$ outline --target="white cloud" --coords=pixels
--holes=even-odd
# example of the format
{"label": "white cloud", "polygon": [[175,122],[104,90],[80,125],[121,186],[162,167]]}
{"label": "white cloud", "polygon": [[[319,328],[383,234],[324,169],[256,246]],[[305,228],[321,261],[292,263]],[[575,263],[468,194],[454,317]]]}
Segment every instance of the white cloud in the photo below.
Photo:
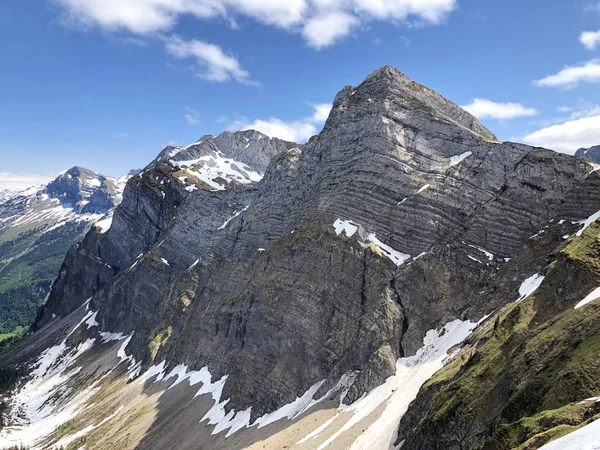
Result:
{"label": "white cloud", "polygon": [[130,135],[128,133],[124,132],[120,133],[119,133],[114,137],[121,138],[126,138]]}
{"label": "white cloud", "polygon": [[595,49],[598,43],[600,43],[600,31],[592,32],[590,31],[582,32],[580,36],[580,41],[587,49],[591,50]]}
{"label": "white cloud", "polygon": [[303,143],[318,132],[317,127],[322,125],[326,120],[332,106],[331,104],[315,104],[311,115],[299,120],[289,121],[284,121],[275,117],[271,117],[265,120],[259,119],[251,122],[244,118],[233,123],[227,128],[232,131],[245,130],[257,130],[271,137],[275,137],[294,142]]}
{"label": "white cloud", "polygon": [[557,87],[570,88],[574,87],[581,82],[588,82],[592,83],[596,82],[600,82],[600,59],[594,59],[576,66],[567,66],[557,74],[551,75],[535,82],[536,85],[544,87]]}
{"label": "white cloud", "polygon": [[498,103],[485,99],[475,98],[471,104],[463,106],[461,107],[479,119],[492,118],[500,120],[506,120],[518,117],[532,116],[538,114],[535,109],[526,107],[519,103]]}
{"label": "white cloud", "polygon": [[314,123],[319,124],[324,123],[327,119],[331,111],[332,105],[327,103],[320,104],[312,104],[314,111],[310,117],[310,121]]}
{"label": "white cloud", "polygon": [[329,46],[350,33],[352,29],[358,25],[359,21],[356,17],[344,12],[334,11],[329,13],[313,17],[303,26],[302,34],[309,45],[314,48],[319,49]]}
{"label": "white cloud", "polygon": [[600,143],[600,115],[568,121],[559,125],[555,125],[541,129],[524,137],[524,142],[531,145],[549,148],[563,153],[574,154],[577,149],[584,147],[586,148]]}
{"label": "white cloud", "polygon": [[260,0],[49,0],[59,6],[63,23],[85,29],[95,27],[114,32],[127,32],[144,36],[173,31],[182,16],[188,15],[201,19],[218,19],[236,28],[236,17],[250,18],[262,24],[301,34],[309,45],[317,49],[332,45],[348,35],[357,27],[375,21],[411,24],[439,24],[456,8],[457,0],[282,0],[275,1]]}
{"label": "white cloud", "polygon": [[301,143],[306,141],[317,132],[315,125],[309,122],[300,120],[296,121],[286,122],[277,118],[272,117],[266,120],[262,120],[258,119],[253,122],[249,123],[244,120],[236,122],[230,126],[231,129],[240,130],[257,130],[271,137],[276,137],[284,140]]}
{"label": "white cloud", "polygon": [[224,52],[219,46],[198,40],[185,41],[175,35],[166,41],[166,49],[169,54],[179,59],[194,58],[199,65],[196,75],[201,78],[211,81],[222,82],[234,79],[240,82],[250,83],[249,73],[243,69],[235,57]]}
{"label": "white cloud", "polygon": [[30,187],[49,183],[59,175],[57,174],[44,174],[22,173],[0,172],[0,187],[7,189],[24,189]]}

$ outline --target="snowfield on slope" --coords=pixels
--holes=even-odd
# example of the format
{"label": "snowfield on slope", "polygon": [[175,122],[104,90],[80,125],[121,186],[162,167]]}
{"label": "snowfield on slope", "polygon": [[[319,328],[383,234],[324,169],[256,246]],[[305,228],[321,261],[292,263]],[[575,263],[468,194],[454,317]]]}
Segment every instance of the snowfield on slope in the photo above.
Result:
{"label": "snowfield on slope", "polygon": [[401,266],[406,261],[412,257],[409,254],[403,253],[382,242],[377,238],[375,233],[367,233],[361,225],[349,220],[343,220],[338,218],[333,224],[336,234],[339,235],[343,233],[348,237],[352,237],[358,231],[360,238],[374,245],[379,252],[393,262],[397,266]]}

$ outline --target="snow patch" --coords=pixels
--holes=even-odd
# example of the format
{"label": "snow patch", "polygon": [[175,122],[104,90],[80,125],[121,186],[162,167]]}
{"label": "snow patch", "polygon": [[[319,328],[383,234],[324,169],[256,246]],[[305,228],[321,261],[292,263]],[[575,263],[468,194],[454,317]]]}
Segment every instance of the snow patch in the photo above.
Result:
{"label": "snow patch", "polygon": [[430,188],[430,186],[431,185],[427,184],[425,185],[419,189],[416,193],[417,194],[421,193]]}
{"label": "snow patch", "polygon": [[[89,300],[84,303],[87,312],[77,325],[61,343],[43,351],[32,366],[31,379],[12,396],[10,403],[10,426],[6,426],[0,430],[0,448],[22,445],[35,448],[40,441],[52,433],[57,427],[76,416],[82,409],[85,403],[97,389],[98,381],[76,393],[71,392],[68,382],[81,371],[82,367],[73,367],[75,360],[93,347],[96,339],[88,339],[77,346],[69,349],[66,342],[76,329],[83,324],[87,326],[95,326],[96,312],[88,310]],[[72,395],[67,403],[61,402],[61,398],[65,398]]]}
{"label": "snow patch", "polygon": [[569,434],[547,444],[541,447],[540,450],[600,450],[599,435],[600,437],[600,420],[597,420]]}
{"label": "snow patch", "polygon": [[575,223],[580,224],[584,225],[583,226],[576,234],[576,236],[581,236],[586,229],[594,222],[599,218],[600,218],[600,210],[589,217],[585,220],[577,222]]}
{"label": "snow patch", "polygon": [[480,247],[474,245],[468,244],[469,246],[470,247],[475,249],[481,252],[487,257],[489,261],[492,261],[494,259],[494,255],[488,251]]}
{"label": "snow patch", "polygon": [[578,309],[591,302],[599,298],[600,298],[600,287],[599,287],[595,289],[582,300],[574,307],[574,309]]}
{"label": "snow patch", "polygon": [[482,264],[484,263],[480,260],[470,255],[467,255],[468,258],[480,264]]}
{"label": "snow patch", "polygon": [[[247,184],[257,182],[261,180],[263,175],[249,168],[244,164],[232,159],[225,157],[221,152],[213,152],[210,154],[196,159],[183,161],[169,161],[173,166],[178,167],[207,184],[212,190],[225,190],[227,184],[234,181],[243,184]],[[184,188],[190,192],[198,188],[192,185]]]}
{"label": "snow patch", "polygon": [[358,226],[354,224],[350,221],[344,220],[338,218],[333,224],[336,234],[339,235],[343,232],[348,237],[352,237],[358,230]]}
{"label": "snow patch", "polygon": [[373,243],[377,248],[397,266],[400,266],[408,259],[412,257],[408,254],[402,253],[385,244],[378,239],[377,239],[375,234],[371,233],[368,237],[369,242]]}
{"label": "snow patch", "polygon": [[452,156],[449,160],[449,164],[450,166],[454,166],[460,164],[463,160],[472,155],[472,151],[468,151],[458,155]]}
{"label": "snow patch", "polygon": [[530,296],[532,294],[539,288],[543,281],[545,277],[539,274],[535,274],[523,281],[519,289],[520,297],[515,302],[519,302]]}
{"label": "snow patch", "polygon": [[219,231],[224,229],[230,222],[248,209],[250,205],[247,205],[247,206],[240,210],[241,211],[236,212],[228,219],[218,228],[216,229]]}
{"label": "snow patch", "polygon": [[118,341],[126,338],[127,336],[121,333],[101,332],[100,334],[102,343],[106,343],[114,341]]}
{"label": "snow patch", "polygon": [[374,244],[378,251],[380,251],[384,256],[388,258],[398,266],[402,265],[407,260],[411,258],[411,256],[396,250],[388,245],[383,243],[377,238],[375,233],[371,233],[367,234],[362,226],[349,220],[343,220],[338,218],[333,224],[336,234],[339,235],[343,232],[346,236],[351,237],[358,231],[360,237],[368,242]]}
{"label": "snow patch", "polygon": [[99,232],[104,234],[105,233],[111,228],[113,218],[112,214],[105,218],[95,223],[95,225]]}
{"label": "snow patch", "polygon": [[340,410],[353,412],[353,415],[343,426],[320,446],[319,450],[323,449],[335,441],[338,437],[368,416],[379,407],[384,404],[385,408],[380,417],[358,437],[350,448],[356,450],[386,449],[391,447],[396,437],[400,420],[407,410],[409,405],[416,397],[422,385],[441,368],[448,360],[447,352],[453,347],[469,336],[478,324],[467,321],[456,320],[447,324],[440,330],[432,330],[428,331],[423,341],[423,345],[414,356],[398,359],[396,366],[396,374],[386,380],[384,384],[374,389],[356,402],[349,406],[341,405]]}

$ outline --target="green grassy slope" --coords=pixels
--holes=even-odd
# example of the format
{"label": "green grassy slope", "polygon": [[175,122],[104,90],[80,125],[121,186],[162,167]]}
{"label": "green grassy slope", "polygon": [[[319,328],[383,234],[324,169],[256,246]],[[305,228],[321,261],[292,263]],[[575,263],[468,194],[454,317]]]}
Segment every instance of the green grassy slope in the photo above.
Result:
{"label": "green grassy slope", "polygon": [[544,282],[535,294],[518,303],[509,303],[498,312],[468,340],[459,355],[433,377],[422,390],[416,404],[421,417],[408,419],[418,424],[418,431],[412,435],[407,426],[401,426],[400,440],[419,441],[422,448],[447,448],[496,450],[515,449],[535,449],[600,417],[600,404],[585,399],[600,396],[600,298],[575,311],[574,306],[588,294],[600,285],[600,223],[595,223],[580,237],[571,237],[546,270]]}
{"label": "green grassy slope", "polygon": [[0,334],[12,332],[19,327],[28,327],[34,320],[38,309],[48,294],[54,280],[57,276],[64,258],[69,248],[81,239],[89,227],[89,222],[69,223],[54,230],[44,232],[47,227],[38,228],[26,231],[0,244]]}

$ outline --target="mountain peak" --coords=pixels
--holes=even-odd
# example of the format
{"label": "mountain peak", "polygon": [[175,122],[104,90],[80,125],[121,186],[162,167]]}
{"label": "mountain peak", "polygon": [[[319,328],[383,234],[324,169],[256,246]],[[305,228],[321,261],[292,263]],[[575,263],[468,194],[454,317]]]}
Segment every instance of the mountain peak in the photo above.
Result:
{"label": "mountain peak", "polygon": [[[352,98],[352,103],[359,103],[359,114],[372,114],[377,110],[384,116],[392,115],[397,116],[394,120],[399,119],[397,112],[402,111],[402,115],[407,112],[414,113],[424,113],[430,117],[435,117],[435,120],[442,119],[469,131],[474,134],[487,140],[497,141],[497,137],[476,118],[456,104],[431,89],[412,80],[406,75],[395,67],[387,65],[376,70],[366,77],[357,87],[347,86],[340,91],[334,101],[334,114],[345,111],[349,108],[348,100]],[[421,120],[421,129],[430,127]],[[365,106],[368,102],[372,106]]]}
{"label": "mountain peak", "polygon": [[77,213],[104,213],[115,206],[115,194],[120,191],[112,180],[105,176],[86,168],[79,166],[74,166],[48,184],[42,192],[52,198],[58,199],[63,204],[69,204]]}
{"label": "mountain peak", "polygon": [[401,71],[395,67],[391,65],[385,65],[378,69],[377,69],[367,76],[363,82],[363,83],[369,80],[378,79],[389,79],[401,81],[410,82],[411,80],[408,76]]}

